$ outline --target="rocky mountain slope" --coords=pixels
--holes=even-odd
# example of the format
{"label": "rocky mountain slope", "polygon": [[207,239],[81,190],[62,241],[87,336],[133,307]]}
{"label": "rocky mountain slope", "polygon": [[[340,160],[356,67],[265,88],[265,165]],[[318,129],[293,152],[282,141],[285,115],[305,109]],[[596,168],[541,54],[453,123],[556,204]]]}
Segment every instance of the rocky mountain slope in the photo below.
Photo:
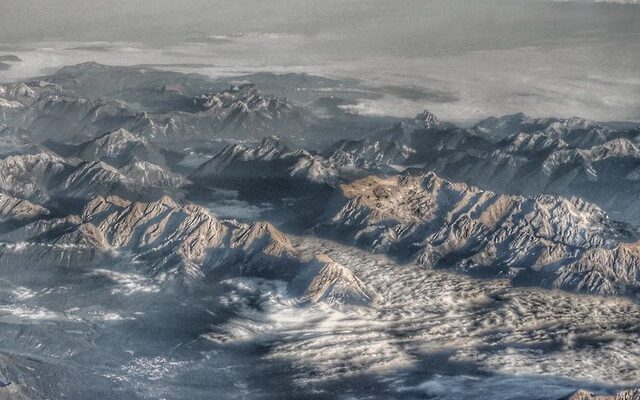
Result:
{"label": "rocky mountain slope", "polygon": [[145,274],[166,280],[199,285],[204,279],[215,280],[236,276],[252,276],[291,282],[291,293],[313,302],[324,301],[342,304],[366,304],[373,298],[366,286],[345,267],[322,255],[311,261],[304,261],[293,248],[287,236],[267,222],[245,224],[232,220],[220,220],[202,207],[192,204],[181,206],[168,197],[150,203],[132,202],[115,196],[97,197],[87,203],[81,213],[60,218],[46,219],[47,211],[35,205],[0,196],[2,214],[20,218],[28,217],[37,220],[0,236],[5,242],[0,245],[0,264],[7,268],[17,268],[21,265],[82,269],[95,268],[107,262],[140,264]]}
{"label": "rocky mountain slope", "polygon": [[611,221],[600,208],[576,198],[568,199],[550,196],[527,197],[503,195],[481,190],[465,184],[447,181],[432,173],[412,175],[408,174],[386,178],[369,177],[342,186],[315,230],[326,234],[335,235],[371,250],[388,253],[402,259],[413,259],[429,268],[455,268],[475,275],[498,277],[508,277],[517,283],[556,287],[568,290],[611,295],[618,294],[634,295],[640,288],[640,254],[635,243],[629,243],[634,237],[625,227]]}

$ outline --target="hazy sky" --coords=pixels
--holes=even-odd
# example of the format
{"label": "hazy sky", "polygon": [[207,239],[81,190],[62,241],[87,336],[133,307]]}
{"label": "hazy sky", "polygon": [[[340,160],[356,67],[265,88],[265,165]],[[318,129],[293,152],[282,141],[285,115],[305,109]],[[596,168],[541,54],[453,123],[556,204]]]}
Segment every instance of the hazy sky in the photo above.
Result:
{"label": "hazy sky", "polygon": [[355,76],[380,85],[391,83],[421,86],[450,93],[457,101],[435,104],[415,104],[392,97],[362,104],[359,111],[384,114],[411,115],[425,105],[446,118],[457,120],[473,119],[488,115],[522,111],[535,115],[575,115],[597,119],[640,119],[640,5],[581,2],[549,2],[538,0],[414,0],[233,1],[190,0],[186,1],[153,0],[101,1],[59,0],[1,0],[0,5],[0,54],[18,54],[25,62],[0,73],[0,80],[17,79],[66,64],[90,60],[111,64],[157,63],[164,64],[188,63],[202,65],[188,70],[214,75],[260,70],[301,71],[337,76]]}

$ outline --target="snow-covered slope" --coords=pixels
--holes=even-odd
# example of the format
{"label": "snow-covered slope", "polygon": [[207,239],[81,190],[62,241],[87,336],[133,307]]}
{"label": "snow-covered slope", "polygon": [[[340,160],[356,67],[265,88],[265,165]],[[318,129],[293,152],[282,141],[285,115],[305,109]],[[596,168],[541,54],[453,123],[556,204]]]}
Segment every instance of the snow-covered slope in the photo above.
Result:
{"label": "snow-covered slope", "polygon": [[532,118],[520,113],[497,118],[493,117],[483,120],[472,128],[475,133],[496,142],[505,139],[513,134],[524,133],[530,134],[538,132],[553,139],[560,139],[579,148],[592,146],[603,143],[618,133],[613,129],[595,121],[578,118]]}
{"label": "snow-covered slope", "polygon": [[165,161],[160,148],[150,142],[144,137],[139,134],[135,134],[130,132],[125,129],[118,129],[79,145],[74,155],[79,158],[89,161],[103,161],[118,168],[131,160],[149,161],[158,164],[163,165]]}

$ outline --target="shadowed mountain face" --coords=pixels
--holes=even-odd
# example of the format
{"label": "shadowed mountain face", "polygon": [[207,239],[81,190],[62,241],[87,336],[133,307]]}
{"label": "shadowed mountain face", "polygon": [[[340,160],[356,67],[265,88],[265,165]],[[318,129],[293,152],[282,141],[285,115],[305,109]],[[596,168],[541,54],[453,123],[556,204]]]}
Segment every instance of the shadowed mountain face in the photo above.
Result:
{"label": "shadowed mountain face", "polygon": [[[637,369],[640,279],[639,212],[635,206],[640,187],[640,129],[633,124],[603,123],[574,118],[531,118],[521,114],[486,119],[469,128],[454,126],[425,109],[414,118],[371,117],[352,113],[358,96],[383,96],[385,92],[354,80],[340,80],[304,74],[259,73],[215,80],[145,67],[116,67],[88,63],[67,67],[50,75],[0,86],[0,361],[0,399],[161,398],[190,399],[230,398],[521,399],[634,399],[635,391],[615,392],[640,381]],[[383,89],[410,93],[409,88]]]}

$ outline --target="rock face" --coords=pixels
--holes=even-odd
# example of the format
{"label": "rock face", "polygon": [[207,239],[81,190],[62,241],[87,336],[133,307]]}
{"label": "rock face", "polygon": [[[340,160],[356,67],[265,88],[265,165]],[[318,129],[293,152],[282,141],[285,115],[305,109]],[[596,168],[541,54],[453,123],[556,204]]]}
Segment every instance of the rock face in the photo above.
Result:
{"label": "rock face", "polygon": [[102,161],[116,167],[120,167],[128,163],[139,161],[145,161],[163,165],[165,161],[159,148],[140,135],[132,133],[124,129],[119,129],[103,135],[79,145],[76,152],[73,155],[81,159],[89,161]]}
{"label": "rock face", "polygon": [[415,120],[421,122],[427,128],[429,128],[440,124],[440,122],[436,116],[432,113],[425,109],[424,111],[419,114],[415,117]]}
{"label": "rock face", "polygon": [[27,199],[34,199],[45,200],[49,198],[48,190],[59,182],[59,177],[72,169],[63,159],[50,152],[41,152],[34,154],[24,154],[11,156],[0,159],[0,189],[11,195]]}
{"label": "rock face", "polygon": [[526,197],[501,195],[445,180],[432,173],[413,175],[408,174],[386,178],[371,177],[343,185],[316,230],[344,238],[366,248],[404,258],[415,259],[423,265],[436,268],[456,268],[477,275],[510,278],[517,282],[578,291],[611,295],[636,293],[640,288],[639,254],[635,246],[618,242],[628,234],[617,224],[610,222],[606,214],[598,207],[578,199],[567,199],[549,196]]}

